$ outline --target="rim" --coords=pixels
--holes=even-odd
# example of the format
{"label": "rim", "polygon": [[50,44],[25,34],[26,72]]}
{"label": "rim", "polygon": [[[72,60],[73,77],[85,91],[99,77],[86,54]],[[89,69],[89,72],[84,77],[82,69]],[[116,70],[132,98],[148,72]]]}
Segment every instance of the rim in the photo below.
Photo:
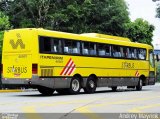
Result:
{"label": "rim", "polygon": [[78,80],[76,79],[72,81],[72,90],[76,92],[77,91],[79,90],[80,85]]}
{"label": "rim", "polygon": [[95,86],[95,85],[93,80],[90,80],[89,83],[90,88],[94,88]]}

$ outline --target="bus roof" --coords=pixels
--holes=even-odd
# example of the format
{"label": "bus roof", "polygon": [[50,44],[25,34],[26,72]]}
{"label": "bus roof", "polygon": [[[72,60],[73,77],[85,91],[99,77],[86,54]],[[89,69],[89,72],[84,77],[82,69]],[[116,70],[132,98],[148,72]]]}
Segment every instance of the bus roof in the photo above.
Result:
{"label": "bus roof", "polygon": [[93,37],[104,38],[114,40],[126,41],[131,42],[130,39],[122,37],[109,35],[96,33],[85,33],[81,34],[81,35]]}

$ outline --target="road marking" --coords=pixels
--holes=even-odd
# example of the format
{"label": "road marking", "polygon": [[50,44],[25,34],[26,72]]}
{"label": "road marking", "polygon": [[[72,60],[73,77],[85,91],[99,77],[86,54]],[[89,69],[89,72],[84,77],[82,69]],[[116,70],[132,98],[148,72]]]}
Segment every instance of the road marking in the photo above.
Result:
{"label": "road marking", "polygon": [[84,115],[90,119],[104,119],[98,115],[95,113],[94,113],[88,109],[86,108],[82,108],[84,107],[77,109],[76,108],[76,112],[77,110],[81,113],[83,114],[81,115]]}
{"label": "road marking", "polygon": [[142,98],[129,100],[125,100],[114,102],[110,102],[99,104],[94,104],[86,106],[87,108],[96,107],[101,107],[106,105],[119,104],[123,104],[133,102],[144,101],[153,99],[160,98],[160,96],[155,96],[157,97],[147,97],[149,98],[145,97],[147,98]]}
{"label": "road marking", "polygon": [[26,117],[26,119],[45,119],[41,117],[41,115],[34,113],[24,113],[24,117]]}
{"label": "road marking", "polygon": [[[53,105],[52,102],[45,104],[47,103],[42,103],[38,105],[39,107],[37,108],[50,107],[55,106],[68,104],[79,103],[87,102],[90,100],[75,100],[77,101],[74,100],[67,102],[57,102],[59,103],[55,102],[54,103]],[[39,114],[35,114],[37,113],[36,108],[37,105],[33,105],[31,106],[26,106],[22,109],[26,114],[26,112],[30,113],[34,113],[34,119],[42,119],[42,118]],[[27,119],[30,119],[32,115],[28,115],[30,114],[26,115]],[[98,118],[93,118],[96,119]]]}
{"label": "road marking", "polygon": [[[126,100],[114,102],[110,102],[99,104],[86,105],[86,106],[78,108],[74,111],[77,111],[83,113],[83,110],[87,110],[91,112],[90,109],[92,108],[96,108],[106,106],[117,104],[122,104],[129,103],[133,102],[131,103],[141,101],[145,101],[153,99],[160,98],[160,96],[155,96],[157,97],[147,97],[149,98],[145,97],[147,98],[142,98],[130,100]],[[94,113],[93,111],[92,113]]]}
{"label": "road marking", "polygon": [[22,110],[26,113],[36,113],[36,106],[38,106],[38,108],[45,107],[49,107],[62,105],[71,104],[76,104],[81,103],[88,102],[91,100],[86,100],[88,99],[84,100],[73,100],[66,102],[68,101],[60,102],[51,102],[47,103],[41,102],[40,104],[40,102],[37,104],[35,104],[28,106],[23,107]]}
{"label": "road marking", "polygon": [[129,110],[128,112],[133,113],[142,113],[143,110],[157,107],[160,107],[160,103],[156,104],[152,104],[143,106],[135,107]]}
{"label": "road marking", "polygon": [[[92,104],[95,102],[101,100],[101,101],[104,100],[104,101],[107,100],[106,97],[101,98],[94,100],[92,100],[92,103],[89,103],[89,105],[83,106],[75,109],[74,112],[76,111],[82,113],[82,114],[90,119],[104,119],[100,117],[100,115],[94,113],[96,112],[91,111],[91,108],[95,108],[112,105],[117,104],[122,104],[134,102],[143,101],[151,100],[153,99],[160,98],[160,96],[155,96],[157,97],[148,97],[136,99],[126,100],[117,101],[111,102],[107,102],[99,104]],[[55,102],[43,103],[39,103],[32,105],[23,107],[23,111],[26,113],[26,112],[31,113],[35,113],[34,117],[36,118],[34,119],[43,119],[39,116],[41,115],[35,114],[37,113],[36,108],[51,107],[56,106],[63,105],[72,104],[76,103],[76,104],[85,102],[91,102],[91,100],[85,99],[87,100],[74,100],[66,102],[57,102],[59,103]],[[28,116],[26,115],[28,118],[29,114]],[[104,98],[105,98],[106,99],[102,99]],[[38,104],[38,107],[37,106]]]}
{"label": "road marking", "polygon": [[15,92],[24,92],[24,91],[19,89],[17,90],[0,90],[0,93],[4,93]]}
{"label": "road marking", "polygon": [[[60,105],[64,105],[75,104],[79,104],[83,105],[80,103],[87,103],[90,105],[82,106],[74,110],[73,112],[77,111],[83,113],[86,117],[91,118],[97,119],[101,119],[102,118],[98,115],[92,113],[96,113],[91,110],[93,107],[94,109],[99,108],[105,106],[120,104],[130,103],[134,102],[143,101],[151,100],[153,99],[160,98],[160,96],[155,96],[156,93],[153,94],[155,95],[148,95],[148,93],[144,92],[142,93],[146,93],[145,95],[138,92],[137,91],[136,95],[127,97],[123,100],[118,100],[118,98],[114,98],[109,96],[104,96],[100,98],[97,99],[93,98],[91,99],[90,97],[88,100],[88,98],[84,100],[71,100],[63,102],[56,102],[51,100],[49,101],[37,102],[33,102],[32,104],[29,102],[19,102],[11,103],[11,105],[22,104],[28,105],[21,108],[25,113],[38,113],[36,109],[43,109],[43,107],[55,107]],[[154,105],[146,106],[139,108],[140,111],[144,109],[150,108],[152,107],[158,107],[160,104],[156,105],[158,106]],[[40,118],[40,115],[36,114],[34,116],[35,119],[40,119],[43,117]],[[1,105],[10,105],[10,103],[2,103]],[[99,101],[100,101],[99,104],[94,104]],[[139,97],[143,97],[144,98],[139,98]],[[120,95],[116,96],[119,97]],[[74,106],[77,107],[77,106],[78,105]],[[126,99],[129,98],[131,99]],[[132,99],[135,98],[137,99]],[[111,101],[113,102],[108,102]],[[27,114],[26,116],[28,117]],[[81,98],[83,99],[83,97]]]}
{"label": "road marking", "polygon": [[86,115],[85,116],[89,118],[87,119],[102,119],[102,117],[101,117],[95,113],[94,113],[91,111],[85,108],[80,108],[78,111],[82,113],[82,115]]}

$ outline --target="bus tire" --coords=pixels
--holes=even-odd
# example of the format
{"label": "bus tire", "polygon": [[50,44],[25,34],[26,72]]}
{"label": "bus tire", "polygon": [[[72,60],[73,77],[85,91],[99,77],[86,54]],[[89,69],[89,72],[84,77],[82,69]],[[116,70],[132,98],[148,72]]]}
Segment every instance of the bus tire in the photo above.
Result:
{"label": "bus tire", "polygon": [[117,90],[117,86],[114,86],[110,88],[113,90],[111,91],[116,92]]}
{"label": "bus tire", "polygon": [[57,90],[58,94],[63,95],[65,95],[69,93],[68,89],[57,89],[56,92]]}
{"label": "bus tire", "polygon": [[136,86],[136,90],[139,91],[143,90],[142,89],[143,83],[142,79],[139,79],[138,85]]}
{"label": "bus tire", "polygon": [[90,94],[95,92],[96,91],[96,87],[97,87],[96,81],[93,77],[89,77],[87,80],[86,87],[84,89],[85,93],[86,93]]}
{"label": "bus tire", "polygon": [[49,96],[53,95],[53,94],[55,90],[47,87],[39,86],[38,85],[38,90],[42,95]]}
{"label": "bus tire", "polygon": [[74,76],[71,80],[69,91],[70,94],[78,94],[80,91],[81,87],[80,78],[78,76]]}

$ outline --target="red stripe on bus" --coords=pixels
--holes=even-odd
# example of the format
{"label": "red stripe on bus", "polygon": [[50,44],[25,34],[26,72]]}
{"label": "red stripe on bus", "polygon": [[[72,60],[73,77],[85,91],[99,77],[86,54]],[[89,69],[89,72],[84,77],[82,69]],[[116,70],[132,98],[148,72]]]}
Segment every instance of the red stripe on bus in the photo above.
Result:
{"label": "red stripe on bus", "polygon": [[137,72],[136,70],[135,76],[137,76]]}
{"label": "red stripe on bus", "polygon": [[68,68],[65,73],[64,75],[66,75],[68,73],[69,69],[71,69],[74,62],[72,60],[72,62],[68,67]]}
{"label": "red stripe on bus", "polygon": [[71,74],[75,68],[76,65],[74,65],[68,75],[72,75]]}
{"label": "red stripe on bus", "polygon": [[139,76],[139,72],[137,71],[136,70],[135,76]]}
{"label": "red stripe on bus", "polygon": [[71,60],[71,58],[70,58],[66,65],[63,69],[61,73],[59,74],[62,75],[65,70],[67,67],[67,66]]}

